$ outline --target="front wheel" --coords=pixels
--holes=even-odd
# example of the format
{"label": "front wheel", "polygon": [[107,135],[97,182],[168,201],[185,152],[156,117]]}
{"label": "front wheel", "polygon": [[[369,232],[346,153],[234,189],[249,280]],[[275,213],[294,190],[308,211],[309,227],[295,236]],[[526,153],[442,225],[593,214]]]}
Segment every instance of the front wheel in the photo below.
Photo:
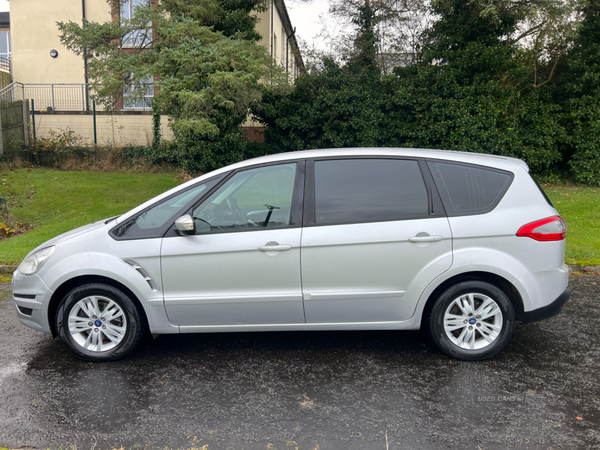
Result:
{"label": "front wheel", "polygon": [[464,360],[481,360],[491,357],[506,346],[514,334],[515,318],[514,309],[510,301],[503,291],[489,283],[481,281],[463,281],[448,288],[438,297],[434,304],[427,321],[428,331],[434,342],[449,356]]}
{"label": "front wheel", "polygon": [[56,316],[56,327],[60,338],[67,348],[79,358],[85,361],[112,361],[123,357],[132,351],[141,341],[145,333],[145,324],[136,305],[129,296],[115,287],[102,283],[90,283],[75,288],[64,297],[59,306]]}

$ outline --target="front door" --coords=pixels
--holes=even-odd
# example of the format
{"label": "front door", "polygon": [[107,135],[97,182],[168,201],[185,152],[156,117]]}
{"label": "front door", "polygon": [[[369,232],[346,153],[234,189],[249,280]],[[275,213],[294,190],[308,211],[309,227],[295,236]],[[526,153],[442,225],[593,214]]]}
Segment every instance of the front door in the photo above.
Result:
{"label": "front door", "polygon": [[165,306],[170,321],[176,325],[192,327],[212,325],[244,325],[304,323],[300,270],[300,253],[301,225],[294,215],[294,190],[302,190],[303,176],[297,169],[297,162],[245,169],[235,173],[201,204],[191,210],[195,223],[196,235],[164,237],[161,253],[161,259]]}

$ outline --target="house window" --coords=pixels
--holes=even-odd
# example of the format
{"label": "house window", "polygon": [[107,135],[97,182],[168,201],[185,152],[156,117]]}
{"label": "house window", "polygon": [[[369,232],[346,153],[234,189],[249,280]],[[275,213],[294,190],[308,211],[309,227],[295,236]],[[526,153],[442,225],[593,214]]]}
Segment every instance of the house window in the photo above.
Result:
{"label": "house window", "polygon": [[285,54],[286,42],[284,38],[285,36],[285,34],[283,26],[282,25],[281,32],[281,36],[282,40],[281,44],[280,63],[283,66],[285,63]]}
{"label": "house window", "polygon": [[[123,47],[138,47],[150,44],[152,39],[152,25],[150,21],[146,28],[132,31],[123,38]],[[133,18],[136,8],[141,7],[147,7],[151,6],[150,0],[124,0],[121,5],[121,12],[120,16],[122,20],[124,19],[129,21]]]}
{"label": "house window", "polygon": [[11,42],[10,31],[0,31],[0,57],[8,59],[10,59],[11,55]]}
{"label": "house window", "polygon": [[153,77],[151,76],[134,83],[125,86],[123,93],[123,109],[130,110],[151,110],[151,102],[154,94],[153,81]]}

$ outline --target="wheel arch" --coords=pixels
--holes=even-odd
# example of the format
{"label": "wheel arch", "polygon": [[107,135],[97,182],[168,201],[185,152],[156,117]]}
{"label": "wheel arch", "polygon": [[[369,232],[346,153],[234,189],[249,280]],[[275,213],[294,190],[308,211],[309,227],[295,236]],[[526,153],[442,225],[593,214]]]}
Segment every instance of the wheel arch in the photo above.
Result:
{"label": "wheel arch", "polygon": [[58,287],[53,293],[48,306],[48,321],[52,336],[56,337],[58,333],[56,327],[56,323],[55,319],[59,304],[66,294],[76,287],[84,284],[95,283],[104,283],[120,290],[130,297],[136,306],[140,315],[145,322],[146,329],[149,329],[149,322],[146,312],[139,299],[127,286],[111,278],[99,275],[81,275],[67,280]]}
{"label": "wheel arch", "polygon": [[503,291],[512,303],[515,313],[515,319],[518,321],[522,320],[524,315],[524,305],[522,297],[518,290],[512,283],[502,276],[493,273],[482,271],[474,271],[472,272],[466,272],[455,275],[445,280],[438,286],[434,290],[429,296],[425,304],[420,320],[421,328],[429,317],[434,304],[444,290],[450,286],[463,281],[482,281],[490,283]]}

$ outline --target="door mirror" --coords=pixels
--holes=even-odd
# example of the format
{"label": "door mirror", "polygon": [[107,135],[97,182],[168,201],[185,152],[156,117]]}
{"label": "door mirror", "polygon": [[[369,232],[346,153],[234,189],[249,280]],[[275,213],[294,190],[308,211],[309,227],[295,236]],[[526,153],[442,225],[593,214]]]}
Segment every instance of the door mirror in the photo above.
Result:
{"label": "door mirror", "polygon": [[195,226],[194,221],[191,215],[187,214],[180,217],[175,221],[175,226],[176,230],[179,235],[195,235]]}

